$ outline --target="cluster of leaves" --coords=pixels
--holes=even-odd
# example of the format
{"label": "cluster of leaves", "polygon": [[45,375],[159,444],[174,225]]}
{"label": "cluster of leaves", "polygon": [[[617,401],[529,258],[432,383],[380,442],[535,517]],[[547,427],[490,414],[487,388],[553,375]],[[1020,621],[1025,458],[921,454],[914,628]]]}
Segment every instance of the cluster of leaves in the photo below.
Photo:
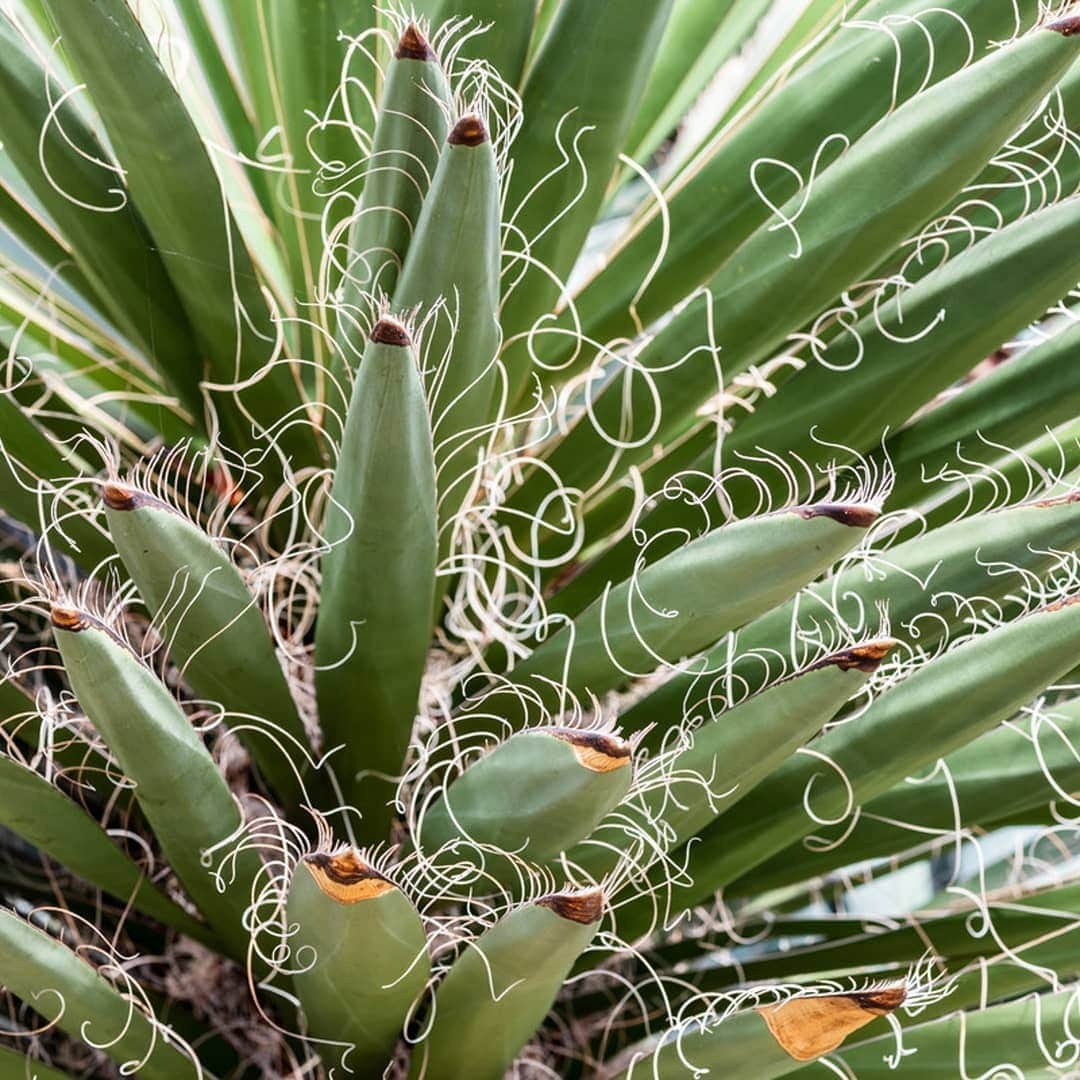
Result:
{"label": "cluster of leaves", "polygon": [[1080,1061],[1077,822],[1080,799],[1080,314],[1075,253],[1080,247],[1080,14],[1065,0],[422,0],[405,12],[358,0],[6,0],[0,7],[0,332],[8,349],[0,393],[0,601],[6,614],[0,705],[0,982],[5,990],[0,1077],[461,1077],[746,1078],[798,1075],[1065,1076]]}

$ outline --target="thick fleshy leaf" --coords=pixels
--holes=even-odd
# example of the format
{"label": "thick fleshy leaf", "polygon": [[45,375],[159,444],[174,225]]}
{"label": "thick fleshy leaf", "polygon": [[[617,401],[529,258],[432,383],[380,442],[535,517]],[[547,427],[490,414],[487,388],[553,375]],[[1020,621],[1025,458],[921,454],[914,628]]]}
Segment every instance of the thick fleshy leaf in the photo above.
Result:
{"label": "thick fleshy leaf", "polygon": [[[238,151],[249,161],[257,161],[259,138],[239,74],[228,55],[228,38],[222,34],[222,27],[216,29],[203,0],[176,0],[177,12],[190,40],[211,91],[213,100],[225,128]],[[247,177],[264,210],[269,213],[272,207],[266,174],[258,168],[248,168]]]}
{"label": "thick fleshy leaf", "polygon": [[[1020,574],[1027,572],[1040,577],[1059,562],[1058,552],[1077,551],[1080,501],[1073,495],[1052,502],[1023,505],[958,521],[890,548],[881,558],[843,570],[828,581],[811,586],[794,601],[776,607],[741,630],[733,663],[725,642],[648,695],[621,719],[630,731],[676,716],[713,715],[709,700],[722,693],[727,681],[743,679],[754,690],[784,674],[790,663],[800,664],[798,647],[791,661],[792,644],[806,634],[812,649],[827,613],[857,627],[864,625],[876,605],[887,604],[893,634],[913,646],[931,647],[946,633],[964,627],[978,611],[992,611],[994,602],[1007,602],[1007,594],[1018,587]],[[1013,566],[1018,574],[995,572]]]}
{"label": "thick fleshy leaf", "polygon": [[109,483],[103,491],[110,533],[124,564],[169,646],[169,655],[198,694],[227,712],[226,722],[241,729],[238,736],[252,754],[268,785],[295,804],[305,801],[297,774],[303,774],[308,741],[259,606],[228,554],[199,527],[167,504],[123,484]]}
{"label": "thick fleshy leaf", "polygon": [[429,1035],[414,1051],[411,1080],[455,1080],[464,1075],[480,1080],[499,1080],[552,1005],[565,977],[596,934],[605,902],[600,891],[553,894],[513,910],[466,947],[436,990]]}
{"label": "thick fleshy leaf", "polygon": [[5,755],[0,755],[0,822],[73,872],[122,901],[131,901],[135,907],[188,935],[213,944],[213,938],[203,926],[146,881],[145,873],[129,859],[87,812],[38,773]]}
{"label": "thick fleshy leaf", "polygon": [[644,1080],[676,1080],[690,1073],[720,1071],[732,1080],[772,1080],[791,1071],[799,1061],[812,1061],[832,1051],[857,1031],[895,1011],[906,998],[903,986],[859,993],[796,996],[726,1016],[711,1024],[688,1024],[685,1030],[670,1032],[628,1052],[627,1068],[618,1074],[618,1080]]}
{"label": "thick fleshy leaf", "polygon": [[[737,68],[733,70],[730,103],[711,129],[703,125],[689,125],[679,132],[678,138],[663,162],[663,177],[676,177],[688,163],[694,162],[706,147],[712,148],[719,142],[716,138],[751,101],[757,102],[763,87],[774,86],[779,93],[783,82],[792,77],[801,64],[810,62],[841,28],[838,17],[844,12],[849,23],[865,5],[865,0],[845,6],[842,0],[804,0],[802,6],[778,42],[761,55],[755,50],[744,50]],[[830,110],[835,116],[838,110],[835,105]]]}
{"label": "thick fleshy leaf", "polygon": [[[1016,28],[1014,9],[972,0],[952,0],[949,16],[927,18],[924,0],[876,0],[843,25],[821,49],[755,111],[719,134],[665,193],[668,241],[660,266],[650,274],[663,242],[664,218],[654,204],[643,213],[605,266],[573,301],[584,331],[597,341],[633,336],[710,278],[799,186],[792,168],[804,181],[836,157],[840,135],[853,144],[896,106],[915,97],[926,81],[937,82],[959,70],[971,57],[972,43],[1006,39]],[[571,354],[571,346],[556,339],[542,350],[546,361],[563,367]],[[786,240],[788,252],[795,250],[790,232],[782,229],[776,238]],[[578,368],[592,360],[590,351],[584,349],[574,364]],[[1024,8],[1029,19],[1037,7],[1029,3]],[[815,161],[824,149],[825,155],[815,169]],[[934,210],[926,205],[925,218]]]}
{"label": "thick fleshy leaf", "polygon": [[[283,159],[284,168],[271,174],[271,209],[283,242],[297,299],[311,298],[322,287],[319,281],[324,231],[328,235],[345,211],[344,200],[333,204],[328,197],[349,185],[362,154],[357,127],[369,126],[365,96],[350,84],[359,80],[370,88],[376,77],[370,62],[356,58],[345,71],[350,41],[376,25],[375,6],[368,0],[255,0],[228,8],[254,108],[259,142],[273,133],[268,150]],[[322,346],[317,334],[308,339],[317,353]]]}
{"label": "thick fleshy leaf", "polygon": [[[30,208],[14,189],[0,182],[0,223],[19,243],[31,260],[19,260],[23,266],[32,261],[56,274],[57,278],[81,296],[88,304],[102,306],[90,282],[75,262],[71,250],[55,232],[51,230],[41,215]],[[0,79],[11,79],[10,69],[7,73],[0,71]],[[8,27],[0,26],[0,36],[6,36]]]}
{"label": "thick fleshy leaf", "polygon": [[664,558],[635,571],[634,577],[603,591],[600,598],[542,643],[514,669],[509,687],[500,687],[481,698],[457,723],[459,732],[470,710],[505,715],[517,726],[536,703],[556,714],[587,693],[599,695],[655,670],[661,663],[676,664],[790,596],[857,543],[878,515],[870,506],[821,504],[736,522],[698,538]]}
{"label": "thick fleshy leaf", "polygon": [[721,0],[715,3],[704,0],[675,0],[651,73],[626,141],[625,153],[643,164],[662,142],[672,134],[688,108],[709,82],[723,63],[736,53],[768,7],[766,0]]}
{"label": "thick fleshy leaf", "polygon": [[1080,324],[1064,329],[1008,361],[891,437],[885,445],[898,477],[890,497],[890,505],[901,506],[927,498],[927,486],[943,468],[957,464],[960,453],[966,458],[986,458],[991,447],[1018,447],[1080,413]]}
{"label": "thick fleshy leaf", "polygon": [[[439,561],[451,554],[456,515],[471,491],[478,455],[492,437],[490,423],[500,406],[501,391],[497,358],[500,336],[497,318],[500,249],[499,186],[495,153],[481,117],[468,113],[455,124],[445,143],[394,294],[394,305],[403,312],[418,306],[429,313],[421,354],[431,416],[438,491]],[[442,576],[435,596],[438,610],[447,579]]]}
{"label": "thick fleshy leaf", "polygon": [[335,405],[340,392],[347,405],[350,383],[345,377],[363,352],[365,336],[353,311],[362,291],[392,294],[448,131],[447,116],[452,102],[444,71],[419,28],[410,23],[400,39],[385,80],[371,148],[366,163],[363,190],[349,232],[342,306],[338,312],[337,338],[341,350],[334,353],[329,370],[337,384],[329,387],[328,400]]}
{"label": "thick fleshy leaf", "polygon": [[[206,747],[168,689],[148,667],[108,629],[88,613],[63,608],[53,608],[53,629],[68,678],[79,702],[127,776],[134,780],[136,797],[180,881],[231,953],[240,959],[247,955],[248,933],[243,924],[261,862],[254,850],[243,851],[224,871],[225,891],[219,890],[211,864],[203,863],[203,853],[238,838],[242,822],[239,807]],[[221,847],[213,854],[222,861],[228,853]]]}
{"label": "thick fleshy leaf", "polygon": [[948,842],[956,820],[961,827],[992,830],[999,822],[1027,818],[1031,824],[1052,823],[1052,807],[1057,801],[1068,802],[1080,789],[1080,764],[1075,747],[1080,741],[1080,702],[1042,707],[1029,719],[1021,719],[986,733],[943,759],[924,775],[916,776],[866,803],[852,832],[839,846],[821,853],[797,843],[748,874],[746,885],[763,894],[776,881],[821,876],[836,868],[906,850],[936,836]]}
{"label": "thick fleshy leaf", "polygon": [[[864,713],[838,725],[810,747],[811,753],[795,757],[701,833],[692,853],[694,884],[687,899],[702,898],[743,876],[794,839],[823,827],[817,822],[838,821],[923,765],[953,751],[1005,719],[1073,666],[1080,635],[1080,603],[1070,603],[1042,610],[971,639],[921,667],[880,698]],[[815,816],[811,818],[804,807],[804,794]],[[743,892],[737,884],[727,891],[734,896]]]}
{"label": "thick fleshy leaf", "polygon": [[[162,1028],[156,1026],[126,984],[128,976],[104,939],[88,942],[83,958],[44,931],[8,909],[0,911],[0,983],[73,1038],[101,1048],[117,1064],[150,1080],[188,1080],[209,1075],[196,1062],[191,1051],[170,1041]],[[90,965],[91,958],[101,965],[110,978]]]}
{"label": "thick fleshy leaf", "polygon": [[[10,391],[0,389],[0,510],[26,525],[37,533],[49,529],[51,542],[62,551],[71,552],[85,568],[90,569],[109,555],[108,543],[102,532],[87,519],[85,507],[73,500],[71,491],[60,494],[50,486],[88,468],[74,455],[64,453],[19,406]],[[59,530],[49,528],[54,521],[61,522]]]}
{"label": "thick fleshy leaf", "polygon": [[0,1049],[0,1080],[25,1080],[29,1077],[33,1080],[71,1080],[71,1074],[47,1065],[36,1059],[28,1059],[27,1054],[4,1047]]}
{"label": "thick fleshy leaf", "polygon": [[383,836],[392,816],[393,782],[401,771],[416,712],[430,633],[437,547],[435,478],[430,419],[415,352],[404,328],[392,319],[377,322],[355,382],[324,530],[329,549],[323,560],[322,600],[316,631],[316,689],[327,749],[341,747],[330,763],[363,815],[362,829],[373,841]]}
{"label": "thick fleshy leaf", "polygon": [[[197,382],[205,377],[230,389],[215,393],[214,400],[233,447],[252,446],[252,425],[258,434],[277,432],[284,450],[296,456],[296,465],[312,464],[318,455],[309,429],[299,420],[300,393],[288,365],[271,365],[277,335],[266,298],[227,207],[214,166],[188,112],[125,0],[49,0],[49,9],[63,37],[63,46],[87,85],[125,174],[128,190],[150,233],[199,340],[199,351],[189,351],[183,369],[172,377]],[[254,379],[240,391],[230,388]]]}
{"label": "thick fleshy leaf", "polygon": [[1053,939],[1064,932],[1065,942],[1080,916],[1080,887],[1073,884],[1015,896],[1015,890],[1005,890],[999,897],[987,892],[985,897],[992,934],[972,921],[972,908],[967,902],[955,913],[919,916],[910,924],[886,930],[872,928],[858,918],[780,921],[773,930],[778,935],[814,935],[821,939],[812,945],[774,951],[739,969],[717,965],[714,971],[702,971],[694,981],[706,992],[732,985],[747,978],[754,980],[791,979],[821,973],[855,971],[882,964],[899,966],[914,963],[929,952],[949,970],[957,972],[976,957],[990,959],[1006,950],[1021,957],[1029,943]]}
{"label": "thick fleshy leaf", "polygon": [[197,388],[198,372],[190,369],[190,325],[144,222],[112,171],[101,164],[110,158],[76,109],[68,107],[60,112],[60,122],[47,123],[53,103],[62,96],[65,87],[50,79],[11,24],[0,18],[0,87],[9,106],[4,135],[4,149],[64,238],[81,273],[92,285],[95,297],[119,329],[140,345],[195,417],[202,417],[202,400]]}
{"label": "thick fleshy leaf", "polygon": [[[517,855],[532,862],[548,862],[589,834],[599,821],[628,793],[632,778],[630,745],[615,735],[582,729],[550,728],[518,732],[472,765],[448,786],[442,797],[424,812],[421,828],[421,844],[430,858],[441,846],[459,837]],[[470,857],[466,844],[454,856],[456,862]],[[499,874],[499,866],[488,868]]]}
{"label": "thick fleshy leaf", "polygon": [[329,1043],[320,1050],[328,1064],[340,1057],[342,1070],[378,1076],[384,1067],[409,1014],[426,985],[430,966],[422,921],[405,894],[355,852],[348,849],[337,854],[319,853],[307,856],[295,867],[289,891],[287,918],[297,928],[290,941],[298,971],[293,980],[307,1020],[309,1036]]}
{"label": "thick fleshy leaf", "polygon": [[666,851],[684,842],[741,799],[813,736],[855,695],[895,644],[889,638],[865,642],[825,657],[803,671],[734,705],[690,729],[681,729],[677,713],[668,726],[645,733],[642,743],[654,752],[665,749],[670,753],[685,745],[664,769],[664,785],[647,790],[621,810],[617,819],[595,833],[595,842],[585,841],[569,854],[569,860],[596,876],[614,867],[618,849],[626,848],[636,826]]}
{"label": "thick fleshy leaf", "polygon": [[[903,1039],[904,1067],[914,1075],[926,1078],[952,1078],[960,1067],[968,1077],[1010,1073],[1028,1078],[1060,1076],[1061,1050],[1072,1038],[1071,1032],[1080,1003],[1075,987],[1053,994],[1029,995],[1021,1000],[961,1014],[927,1024],[905,1026]],[[842,1050],[836,1055],[837,1067],[845,1067],[860,1078],[886,1078],[895,1074],[887,1048],[880,1043],[869,1043],[856,1049]]]}
{"label": "thick fleshy leaf", "polygon": [[525,253],[528,261],[512,262],[500,318],[509,346],[505,354],[511,403],[526,389],[532,364],[527,335],[535,319],[544,314],[561,297],[557,282],[567,277],[581,250],[607,189],[671,10],[673,0],[635,0],[630,18],[624,0],[563,0],[529,69],[522,91],[523,112],[529,118],[514,142],[514,163],[506,198],[508,224],[516,239],[508,249]]}
{"label": "thick fleshy leaf", "polygon": [[[909,100],[854,144],[818,177],[809,195],[802,191],[779,207],[774,220],[759,227],[708,282],[708,293],[678,313],[628,361],[621,362],[599,390],[590,391],[590,406],[544,459],[567,487],[586,490],[613,472],[613,438],[619,439],[618,462],[623,469],[644,461],[696,423],[697,410],[737,374],[763,360],[842,292],[873,270],[882,250],[893,250],[976,175],[1074,62],[1077,45],[1071,36],[1041,28]],[[531,487],[523,486],[513,504],[526,509],[544,499],[544,474],[534,469]]]}
{"label": "thick fleshy leaf", "polygon": [[[881,304],[784,385],[738,424],[723,445],[727,459],[764,451],[805,461],[812,469],[845,454],[838,446],[861,452],[879,443],[886,433],[903,425],[916,411],[1039,316],[1074,285],[1076,275],[1065,254],[1080,242],[1080,200],[1072,199],[1028,217],[975,245],[895,298]],[[969,416],[969,432],[978,428],[978,415]],[[1070,366],[1068,350],[1062,356],[1062,366]]]}

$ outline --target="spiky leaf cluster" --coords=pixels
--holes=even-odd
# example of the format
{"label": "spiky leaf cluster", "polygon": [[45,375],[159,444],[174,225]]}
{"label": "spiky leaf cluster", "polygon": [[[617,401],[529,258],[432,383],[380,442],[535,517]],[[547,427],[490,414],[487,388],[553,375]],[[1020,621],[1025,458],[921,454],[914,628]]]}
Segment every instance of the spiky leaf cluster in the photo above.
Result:
{"label": "spiky leaf cluster", "polygon": [[1080,196],[1080,12],[1067,0],[423,0],[407,11],[355,0],[7,0],[0,13],[0,330],[7,350],[0,393],[0,599],[5,615],[0,693],[0,983],[6,994],[0,1076],[103,1077],[675,1078],[1068,1076],[1077,1066],[1080,589]]}

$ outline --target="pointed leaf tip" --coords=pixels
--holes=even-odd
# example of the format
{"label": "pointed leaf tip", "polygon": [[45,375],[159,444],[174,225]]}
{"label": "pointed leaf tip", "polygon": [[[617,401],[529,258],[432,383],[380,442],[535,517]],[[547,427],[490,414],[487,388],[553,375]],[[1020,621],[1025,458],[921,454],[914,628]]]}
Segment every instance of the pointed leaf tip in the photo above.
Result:
{"label": "pointed leaf tip", "polygon": [[52,606],[50,614],[51,623],[54,627],[72,632],[78,632],[86,627],[87,622],[83,614],[77,610],[60,606]]}
{"label": "pointed leaf tip", "polygon": [[403,324],[390,317],[385,317],[378,320],[371,331],[370,338],[372,342],[403,347],[411,345],[411,338]]}
{"label": "pointed leaf tip", "polygon": [[414,21],[410,22],[401,36],[395,54],[395,59],[407,59],[423,61],[430,61],[437,58],[428,41]]}
{"label": "pointed leaf tip", "polygon": [[796,1061],[811,1061],[839,1047],[849,1035],[877,1018],[891,1013],[903,1003],[906,997],[906,987],[900,986],[871,992],[793,998],[780,1004],[756,1009],[776,1041]]}
{"label": "pointed leaf tip", "polygon": [[842,504],[824,502],[796,508],[795,512],[805,519],[824,517],[830,518],[838,523],[860,528],[867,528],[877,520],[881,512],[878,508],[867,504]]}
{"label": "pointed leaf tip", "polygon": [[884,658],[898,642],[890,638],[882,638],[838,651],[827,656],[812,666],[816,669],[834,665],[844,671],[856,669],[860,671],[870,673],[876,670]]}
{"label": "pointed leaf tip", "polygon": [[117,482],[109,481],[101,484],[101,492],[102,500],[108,509],[119,511],[131,511],[147,506],[177,514],[177,510],[163,500],[147,493]]}
{"label": "pointed leaf tip", "polygon": [[476,147],[488,141],[489,136],[485,125],[482,120],[477,114],[470,113],[465,115],[455,124],[448,137],[448,143],[452,145],[460,145],[468,147]]}
{"label": "pointed leaf tip", "polygon": [[565,892],[547,895],[536,901],[537,906],[547,908],[563,919],[587,925],[597,922],[603,913],[604,895],[600,888],[578,892]]}
{"label": "pointed leaf tip", "polygon": [[1080,11],[1061,18],[1057,19],[1046,24],[1046,29],[1052,30],[1066,37],[1070,37],[1075,35],[1080,34]]}
{"label": "pointed leaf tip", "polygon": [[318,887],[326,895],[340,904],[349,905],[375,898],[395,888],[394,884],[376,870],[353,849],[347,849],[334,855],[324,852],[318,852],[304,857],[304,863]]}
{"label": "pointed leaf tip", "polygon": [[136,492],[118,483],[107,482],[102,485],[102,498],[107,507],[116,510],[125,511],[134,509],[138,504]]}
{"label": "pointed leaf tip", "polygon": [[564,741],[571,746],[578,761],[585,768],[595,772],[608,772],[629,765],[632,751],[630,743],[614,734],[568,728],[553,728],[548,731],[555,738]]}

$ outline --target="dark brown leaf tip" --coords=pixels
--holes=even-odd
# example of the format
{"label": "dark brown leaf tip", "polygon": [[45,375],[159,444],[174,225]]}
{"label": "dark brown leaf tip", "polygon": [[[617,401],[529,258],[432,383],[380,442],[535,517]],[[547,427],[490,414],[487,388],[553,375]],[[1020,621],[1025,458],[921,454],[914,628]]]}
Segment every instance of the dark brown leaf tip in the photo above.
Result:
{"label": "dark brown leaf tip", "polygon": [[587,925],[597,922],[602,916],[604,904],[604,895],[600,888],[581,892],[567,892],[548,895],[536,901],[537,905],[549,909],[561,918]]}
{"label": "dark brown leaf tip", "polygon": [[77,632],[85,629],[88,624],[87,618],[84,613],[75,609],[58,606],[52,606],[50,614],[51,623],[56,628],[72,632]]}
{"label": "dark brown leaf tip", "polygon": [[481,118],[472,112],[461,117],[450,132],[447,140],[449,144],[470,147],[476,147],[487,141],[489,137],[487,130]]}
{"label": "dark brown leaf tip", "polygon": [[180,513],[176,509],[160,499],[147,493],[117,482],[110,481],[102,484],[101,488],[102,500],[108,508],[119,511],[130,511],[143,507],[149,507],[174,513]]}
{"label": "dark brown leaf tip", "polygon": [[856,993],[849,995],[852,1001],[865,1011],[872,1012],[878,1015],[885,1015],[894,1011],[903,1004],[907,996],[906,986],[900,986],[869,992]]}
{"label": "dark brown leaf tip", "polygon": [[595,772],[609,772],[629,765],[632,749],[629,742],[611,733],[567,728],[551,728],[546,729],[551,736],[567,743],[571,746],[578,761],[585,768]]}
{"label": "dark brown leaf tip", "polygon": [[798,508],[795,512],[805,519],[827,517],[841,524],[859,528],[867,528],[875,522],[880,515],[880,510],[874,506],[863,504],[818,503]]}
{"label": "dark brown leaf tip", "polygon": [[888,653],[897,643],[896,639],[884,638],[877,640],[863,643],[834,653],[821,660],[815,667],[835,666],[844,671],[856,669],[868,673],[875,671]]}
{"label": "dark brown leaf tip", "polygon": [[1066,37],[1070,37],[1075,35],[1080,34],[1080,13],[1075,13],[1053,21],[1046,24],[1046,28],[1056,32]]}
{"label": "dark brown leaf tip", "polygon": [[304,857],[304,863],[318,887],[327,896],[341,904],[353,904],[379,896],[395,888],[394,884],[362,858],[358,852],[350,848],[334,854],[319,852]]}
{"label": "dark brown leaf tip", "polygon": [[120,511],[127,511],[135,509],[139,504],[139,496],[137,492],[121,484],[111,482],[107,482],[102,485],[102,499],[108,508]]}
{"label": "dark brown leaf tip", "polygon": [[408,347],[411,343],[411,339],[404,325],[391,317],[383,317],[378,320],[372,329],[370,336],[371,342],[402,347]]}
{"label": "dark brown leaf tip", "polygon": [[436,59],[436,55],[418,26],[414,22],[410,22],[401,36],[395,54],[395,59],[407,59],[423,61],[430,61]]}

